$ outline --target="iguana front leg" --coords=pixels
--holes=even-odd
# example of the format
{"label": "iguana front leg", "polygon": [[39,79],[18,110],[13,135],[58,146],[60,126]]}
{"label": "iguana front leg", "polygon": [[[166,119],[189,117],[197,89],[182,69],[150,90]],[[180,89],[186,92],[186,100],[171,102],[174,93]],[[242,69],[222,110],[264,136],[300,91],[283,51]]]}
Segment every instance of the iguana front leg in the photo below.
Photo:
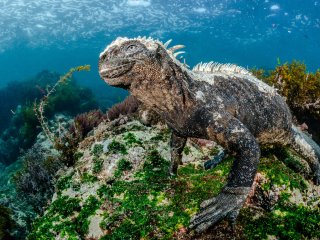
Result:
{"label": "iguana front leg", "polygon": [[235,160],[233,164],[232,169],[225,187],[217,197],[204,201],[201,205],[201,211],[192,218],[190,224],[190,228],[196,228],[196,232],[201,232],[223,219],[227,217],[235,222],[235,220],[249,193],[255,175],[259,160],[260,154],[259,146],[254,137],[246,127],[238,120],[227,114],[217,114],[212,120],[207,128],[208,138],[217,142],[230,152],[236,153]]}
{"label": "iguana front leg", "polygon": [[170,143],[171,151],[171,157],[170,174],[173,175],[177,173],[178,166],[181,164],[182,164],[182,152],[186,143],[187,139],[188,138],[181,137],[176,134],[173,132],[172,131]]}

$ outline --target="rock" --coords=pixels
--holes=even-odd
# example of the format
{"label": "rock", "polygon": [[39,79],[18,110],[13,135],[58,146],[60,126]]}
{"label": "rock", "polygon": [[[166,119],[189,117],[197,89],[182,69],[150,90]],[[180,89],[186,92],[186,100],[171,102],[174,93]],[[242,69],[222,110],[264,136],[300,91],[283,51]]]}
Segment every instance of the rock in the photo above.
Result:
{"label": "rock", "polygon": [[[179,167],[178,174],[175,178],[169,175],[170,146],[169,147],[170,131],[162,124],[146,126],[135,120],[126,119],[125,121],[103,122],[93,131],[93,135],[89,136],[80,143],[78,151],[83,154],[74,166],[60,171],[59,184],[51,204],[44,215],[38,219],[34,229],[29,236],[32,239],[50,238],[55,239],[99,239],[103,236],[116,239],[175,239],[230,239],[232,234],[228,229],[227,225],[223,222],[204,234],[197,237],[193,231],[188,230],[190,217],[198,211],[201,202],[217,194],[225,183],[232,164],[232,156],[226,157],[216,168],[206,171],[202,167],[204,162],[213,157],[221,148],[214,143],[207,140],[189,139],[183,154],[183,165]],[[318,233],[311,233],[307,229],[312,229],[316,216],[316,205],[319,201],[319,189],[301,175],[290,169],[274,157],[262,157],[259,171],[246,205],[241,211],[236,229],[236,239],[249,239],[256,235],[261,238],[278,239],[284,234],[280,224],[291,224],[287,227],[302,223],[311,225],[301,232],[293,230],[300,237],[314,237]],[[295,215],[300,203],[304,203],[305,216],[313,216],[314,220],[298,220],[294,217],[287,220],[287,216]],[[263,232],[265,220],[272,227]],[[287,195],[292,196],[283,202],[283,196]],[[311,203],[315,204],[313,208],[309,207]],[[270,229],[276,229],[273,233]]]}

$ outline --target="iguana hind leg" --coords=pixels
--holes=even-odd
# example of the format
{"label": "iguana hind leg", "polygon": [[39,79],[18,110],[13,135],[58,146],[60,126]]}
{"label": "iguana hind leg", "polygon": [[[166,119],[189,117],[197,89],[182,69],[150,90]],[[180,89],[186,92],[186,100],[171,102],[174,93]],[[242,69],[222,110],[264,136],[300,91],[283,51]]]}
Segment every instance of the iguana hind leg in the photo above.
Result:
{"label": "iguana hind leg", "polygon": [[204,201],[201,205],[200,212],[193,217],[190,222],[190,228],[195,228],[197,232],[202,232],[223,219],[231,216],[235,220],[247,197],[250,191],[257,168],[260,156],[260,148],[255,138],[245,126],[238,120],[227,114],[219,113],[219,119],[215,118],[207,128],[208,138],[217,142],[229,151],[237,153],[226,185],[219,195],[217,197]]}
{"label": "iguana hind leg", "polygon": [[171,151],[171,159],[170,170],[170,174],[173,175],[177,173],[178,166],[182,164],[182,152],[186,143],[187,139],[188,138],[181,137],[176,134],[177,133],[172,132],[171,137],[170,143]]}
{"label": "iguana hind leg", "polygon": [[[187,138],[181,137],[176,134],[173,132],[171,135],[170,145],[171,149],[171,155],[170,174],[172,175],[177,173],[178,166],[182,164],[182,152],[186,144]],[[223,160],[225,156],[225,152],[221,149],[217,155],[212,158],[212,159],[207,161],[204,163],[204,167],[206,170],[211,169],[215,167]]]}
{"label": "iguana hind leg", "polygon": [[299,130],[295,127],[293,127],[293,137],[291,145],[293,148],[295,150],[303,156],[308,163],[309,164],[314,176],[314,181],[316,185],[320,185],[320,162],[319,164],[320,156],[320,147],[306,134]]}

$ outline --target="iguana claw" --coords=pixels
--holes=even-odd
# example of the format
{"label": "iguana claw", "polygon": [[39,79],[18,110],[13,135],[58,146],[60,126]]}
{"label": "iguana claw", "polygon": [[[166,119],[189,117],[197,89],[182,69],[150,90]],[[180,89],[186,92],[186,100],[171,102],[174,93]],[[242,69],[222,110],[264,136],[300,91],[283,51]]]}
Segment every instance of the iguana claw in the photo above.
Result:
{"label": "iguana claw", "polygon": [[215,224],[225,218],[227,218],[231,220],[232,225],[234,225],[237,216],[244,202],[245,201],[250,190],[250,188],[248,187],[231,188],[227,187],[216,197],[205,201],[200,205],[201,209],[199,213],[198,213],[191,219],[189,228],[195,228],[196,232],[200,233],[206,230],[211,226]]}

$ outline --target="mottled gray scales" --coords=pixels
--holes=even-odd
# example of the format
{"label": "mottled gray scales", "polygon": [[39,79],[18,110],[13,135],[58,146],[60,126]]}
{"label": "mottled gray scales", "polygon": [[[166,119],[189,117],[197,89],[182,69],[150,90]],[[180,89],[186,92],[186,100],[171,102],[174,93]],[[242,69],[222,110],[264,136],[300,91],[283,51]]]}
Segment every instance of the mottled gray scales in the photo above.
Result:
{"label": "mottled gray scales", "polygon": [[164,44],[151,38],[139,38],[134,39],[118,38],[113,42],[100,54],[99,67],[99,72],[102,79],[111,85],[129,90],[145,107],[151,109],[161,116],[172,130],[171,145],[172,164],[171,162],[171,173],[175,174],[181,161],[181,153],[188,137],[207,139],[215,141],[224,147],[226,151],[235,154],[235,159],[226,185],[218,196],[204,202],[200,212],[193,217],[190,223],[190,227],[202,232],[222,219],[227,217],[233,224],[249,192],[258,166],[260,155],[260,145],[274,143],[282,145],[290,145],[308,159],[314,174],[315,182],[319,184],[320,180],[320,168],[319,164],[320,148],[308,136],[297,131],[292,124],[292,117],[288,107],[283,98],[277,94],[276,90],[256,78],[246,69],[233,64],[203,63],[196,65],[192,71],[187,65],[177,60],[175,56],[181,53],[180,49],[185,46],[179,45],[169,48],[170,41]]}

